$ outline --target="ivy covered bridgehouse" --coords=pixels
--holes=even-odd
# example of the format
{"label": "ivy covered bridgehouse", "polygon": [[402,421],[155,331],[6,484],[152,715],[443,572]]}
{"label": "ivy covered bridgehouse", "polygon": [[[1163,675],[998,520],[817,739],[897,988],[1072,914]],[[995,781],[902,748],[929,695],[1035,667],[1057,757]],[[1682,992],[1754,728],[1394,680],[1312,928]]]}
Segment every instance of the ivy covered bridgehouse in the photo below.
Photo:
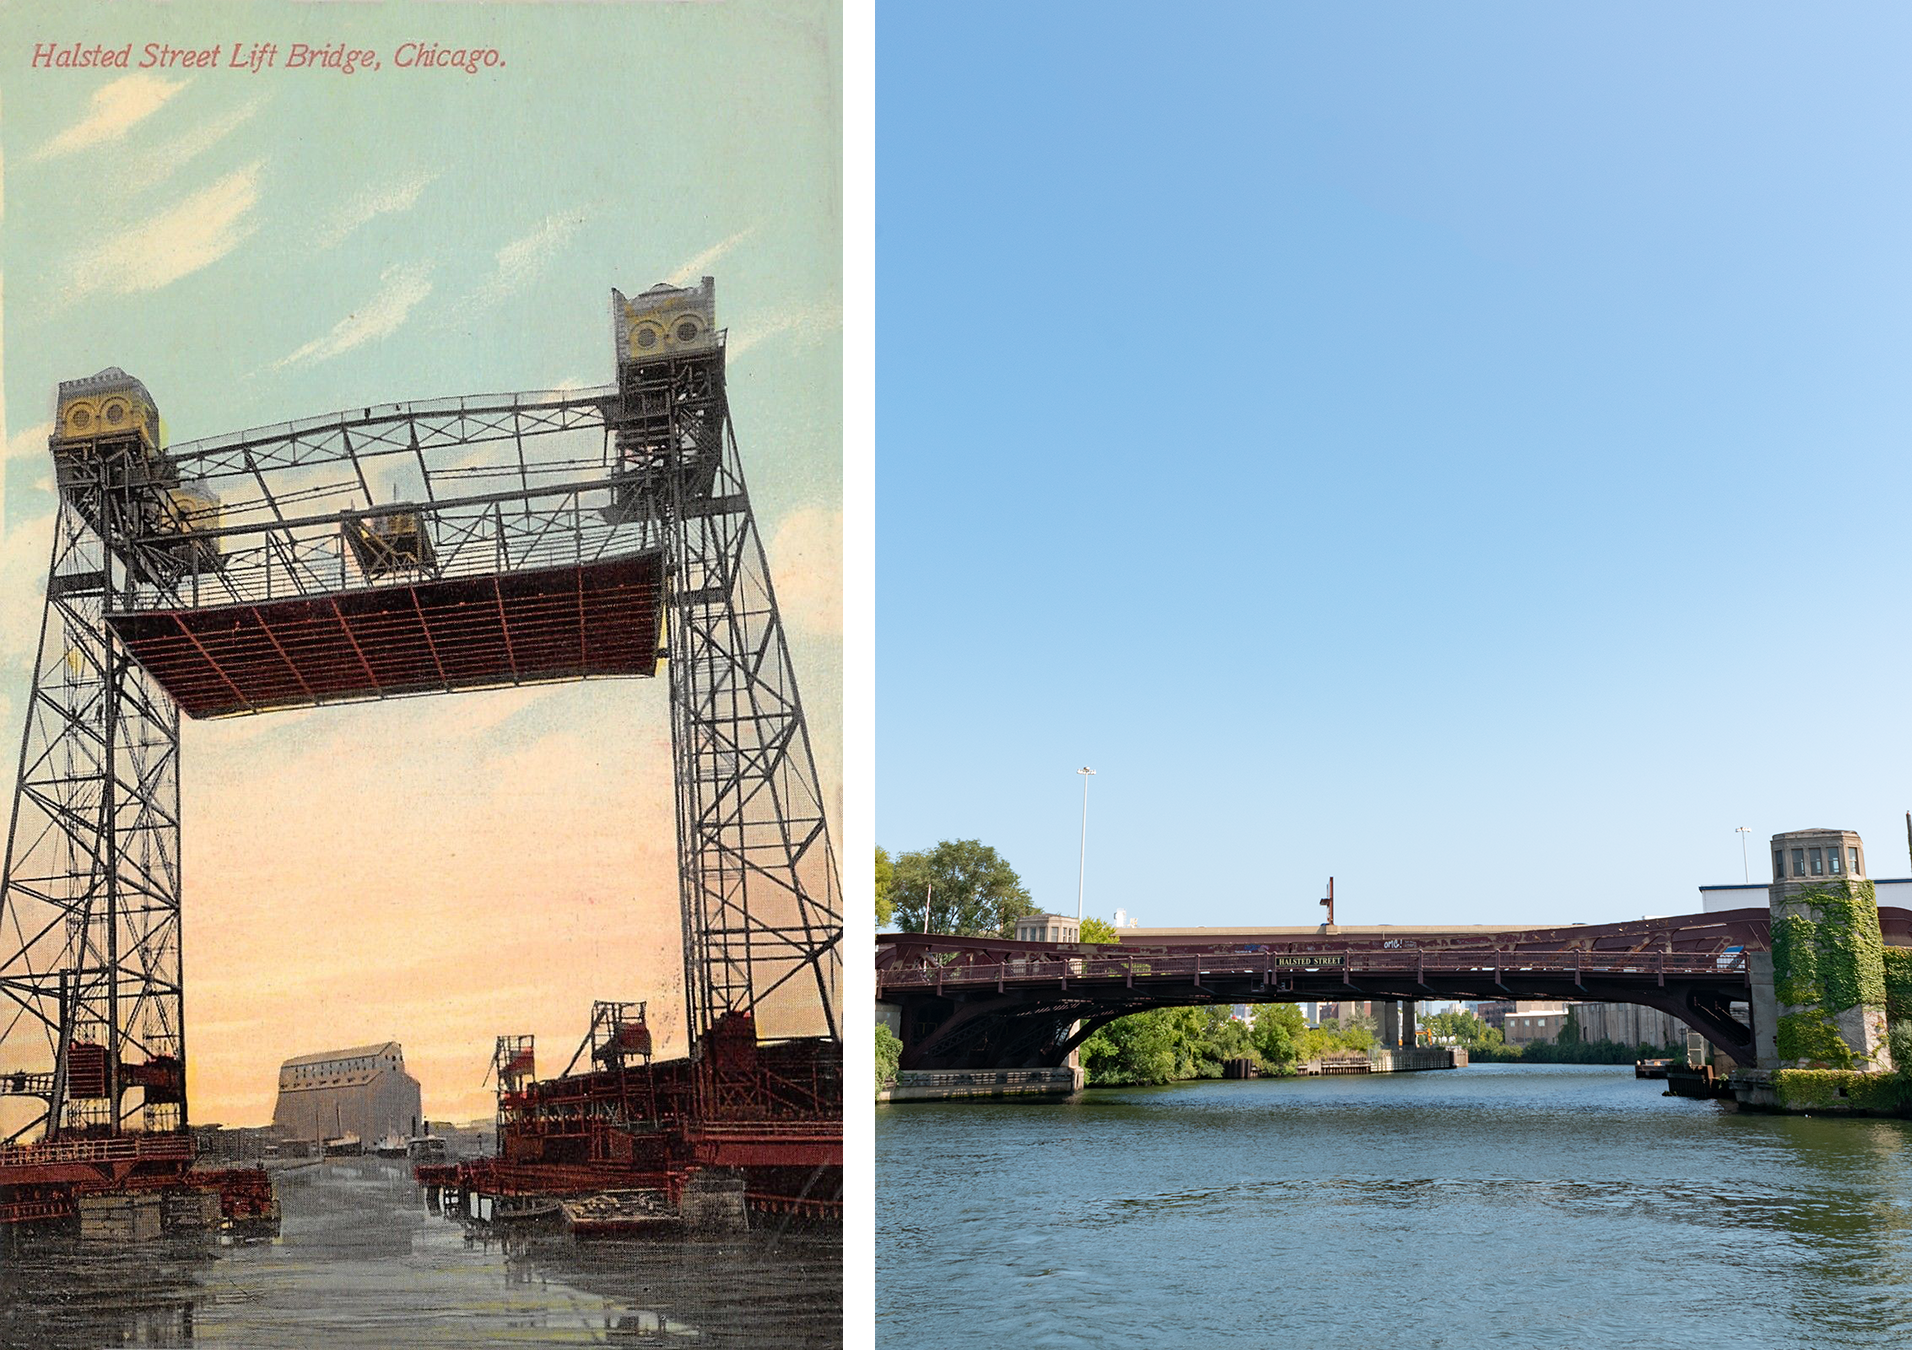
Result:
{"label": "ivy covered bridgehouse", "polygon": [[1771,952],[1749,954],[1756,1066],[1733,1074],[1734,1093],[1744,1105],[1787,1111],[1857,1111],[1896,1114],[1912,1111],[1912,948],[1887,947],[1883,941],[1875,888],[1866,871],[1863,841],[1855,832],[1813,828],[1772,837],[1773,879],[1768,892]]}

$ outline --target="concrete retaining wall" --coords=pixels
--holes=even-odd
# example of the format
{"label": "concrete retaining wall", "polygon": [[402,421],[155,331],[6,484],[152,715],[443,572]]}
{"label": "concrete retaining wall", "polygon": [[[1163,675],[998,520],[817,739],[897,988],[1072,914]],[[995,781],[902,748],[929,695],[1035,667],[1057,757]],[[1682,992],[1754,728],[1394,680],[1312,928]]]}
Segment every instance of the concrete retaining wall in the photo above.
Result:
{"label": "concrete retaining wall", "polygon": [[1082,1089],[1084,1079],[1082,1069],[1066,1067],[1011,1070],[943,1071],[898,1071],[893,1086],[877,1095],[877,1100],[891,1102],[941,1100],[980,1097],[1052,1095],[1064,1097]]}
{"label": "concrete retaining wall", "polygon": [[1381,1048],[1370,1051],[1370,1073],[1411,1072],[1464,1067],[1468,1064],[1467,1050],[1454,1047],[1401,1047],[1392,1049]]}

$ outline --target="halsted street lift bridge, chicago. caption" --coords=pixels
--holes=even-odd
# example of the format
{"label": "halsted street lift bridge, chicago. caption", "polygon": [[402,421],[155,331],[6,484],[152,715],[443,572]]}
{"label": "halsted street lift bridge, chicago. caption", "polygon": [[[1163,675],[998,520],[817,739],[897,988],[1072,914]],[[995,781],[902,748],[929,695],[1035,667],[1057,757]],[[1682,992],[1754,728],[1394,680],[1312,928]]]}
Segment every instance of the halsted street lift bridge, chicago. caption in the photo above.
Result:
{"label": "halsted street lift bridge, chicago. caption", "polygon": [[[671,1193],[714,1175],[764,1208],[839,1213],[841,1154],[840,889],[823,800],[789,655],[730,423],[713,281],[613,298],[616,385],[372,406],[166,448],[153,396],[120,369],[61,384],[52,451],[60,500],[0,900],[0,1223],[73,1223],[96,1197],[216,1192],[227,1222],[271,1206],[263,1172],[192,1169],[180,929],[180,720],[599,677],[668,676],[690,1057],[653,1066],[636,1004],[603,1004],[594,1012],[592,1072],[547,1084],[531,1080],[528,1038],[513,1038],[512,1086],[550,1092],[550,1109],[523,1103],[501,1148],[522,1164],[497,1184],[528,1188],[647,1182]],[[380,501],[372,478],[399,485]]]}

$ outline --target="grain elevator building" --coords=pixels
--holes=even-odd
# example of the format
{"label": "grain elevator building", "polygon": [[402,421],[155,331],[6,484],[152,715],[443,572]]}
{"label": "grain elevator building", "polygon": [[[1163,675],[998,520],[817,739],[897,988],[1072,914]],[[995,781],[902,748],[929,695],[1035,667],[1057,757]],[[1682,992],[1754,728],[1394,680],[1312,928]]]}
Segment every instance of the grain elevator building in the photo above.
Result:
{"label": "grain elevator building", "polygon": [[395,1041],[291,1058],[281,1065],[273,1128],[280,1137],[319,1141],[355,1135],[368,1147],[388,1136],[409,1137],[420,1132],[421,1086],[404,1068],[402,1047]]}

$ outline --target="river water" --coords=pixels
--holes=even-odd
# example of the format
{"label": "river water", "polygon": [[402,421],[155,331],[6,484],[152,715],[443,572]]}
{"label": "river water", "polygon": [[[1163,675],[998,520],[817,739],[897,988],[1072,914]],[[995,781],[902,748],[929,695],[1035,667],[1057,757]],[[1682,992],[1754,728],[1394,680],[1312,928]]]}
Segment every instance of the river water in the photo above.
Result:
{"label": "river water", "polygon": [[284,1216],[278,1241],[209,1250],[202,1242],[170,1241],[106,1253],[73,1245],[35,1248],[0,1257],[0,1345],[60,1350],[113,1345],[380,1350],[407,1347],[638,1345],[821,1347],[841,1344],[841,1243],[833,1237],[756,1233],[721,1241],[575,1243],[565,1236],[495,1238],[427,1212],[405,1164],[337,1159],[276,1177]]}
{"label": "river water", "polygon": [[877,1344],[933,1347],[1246,1345],[1472,1347],[1864,1347],[1912,1345],[1912,1122],[1741,1115],[1725,1104],[1674,1099],[1624,1067],[1482,1065],[1445,1072],[1096,1089],[1064,1102],[905,1104],[877,1108]]}

